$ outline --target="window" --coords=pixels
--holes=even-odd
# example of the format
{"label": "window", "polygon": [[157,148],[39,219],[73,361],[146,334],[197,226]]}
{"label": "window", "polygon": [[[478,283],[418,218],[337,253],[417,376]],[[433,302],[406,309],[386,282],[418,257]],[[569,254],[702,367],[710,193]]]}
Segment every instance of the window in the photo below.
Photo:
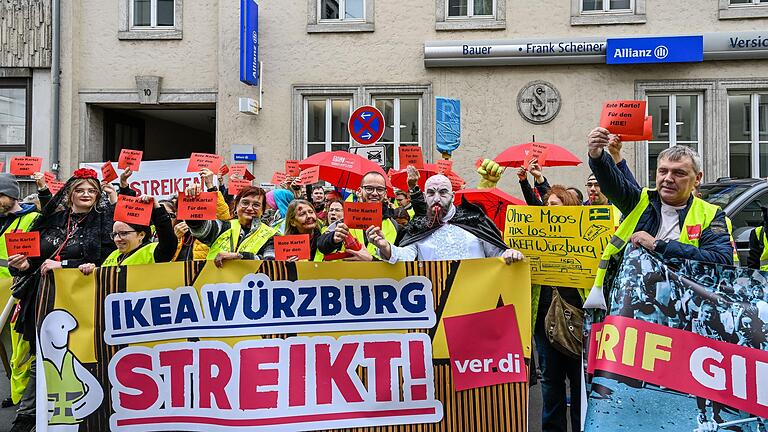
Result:
{"label": "window", "polygon": [[730,93],[728,97],[728,118],[729,154],[729,176],[743,178],[768,176],[768,94],[750,93]]}
{"label": "window", "polygon": [[118,39],[181,39],[182,5],[182,0],[119,0],[120,25],[118,35]]}
{"label": "window", "polygon": [[305,99],[305,120],[304,140],[305,144],[304,153],[305,157],[318,153],[326,151],[347,150],[351,144],[347,123],[352,111],[351,98],[338,97],[320,98],[311,97]]}
{"label": "window", "polygon": [[481,30],[506,29],[505,15],[506,0],[436,0],[437,11],[436,12],[436,30]]}
{"label": "window", "polygon": [[719,19],[737,19],[760,18],[768,17],[768,0],[719,0]]}
{"label": "window", "polygon": [[0,80],[0,161],[5,160],[6,166],[12,156],[23,156],[28,155],[31,142],[31,89],[26,79],[13,79],[11,80]]}
{"label": "window", "polygon": [[399,146],[421,146],[421,97],[374,97],[374,106],[383,114],[385,122],[385,128],[383,136],[377,144],[384,144],[386,149],[385,170],[394,167],[400,167],[399,160]]}
{"label": "window", "polygon": [[701,154],[702,130],[702,120],[703,107],[701,94],[669,94],[667,95],[649,95],[647,99],[648,115],[653,116],[653,140],[648,142],[648,176],[650,185],[655,185],[655,176],[657,165],[657,157],[661,151],[675,145],[685,145],[691,147]]}
{"label": "window", "polygon": [[616,24],[642,24],[646,22],[645,7],[645,0],[571,0],[571,25],[593,25]]}
{"label": "window", "polygon": [[308,0],[309,16],[309,23],[306,30],[310,33],[321,32],[369,32],[374,31],[374,23],[373,19],[374,11],[374,0]]}

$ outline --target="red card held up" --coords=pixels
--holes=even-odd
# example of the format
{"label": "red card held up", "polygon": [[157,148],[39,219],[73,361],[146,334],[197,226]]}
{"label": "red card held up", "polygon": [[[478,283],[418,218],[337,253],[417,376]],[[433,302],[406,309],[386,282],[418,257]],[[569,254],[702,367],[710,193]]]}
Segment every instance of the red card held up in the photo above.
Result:
{"label": "red card held up", "polygon": [[466,183],[464,179],[454,173],[451,172],[446,175],[451,183],[453,191],[456,191],[461,189],[464,185]]}
{"label": "red card held up", "polygon": [[60,191],[63,187],[66,184],[63,182],[55,180],[46,183],[50,192],[54,195]]}
{"label": "red card held up", "polygon": [[242,164],[233,164],[230,169],[230,178],[235,177],[251,181],[255,178],[252,173],[248,170],[246,165]]}
{"label": "red card held up", "polygon": [[229,189],[229,193],[234,196],[238,195],[243,188],[251,186],[252,184],[250,180],[241,179],[235,178],[231,178],[228,184]]}
{"label": "red card held up", "polygon": [[108,183],[109,183],[118,178],[118,176],[111,161],[107,161],[101,168],[102,174],[102,181]]}
{"label": "red card held up", "polygon": [[153,206],[152,202],[145,203],[141,201],[139,197],[135,197],[124,195],[119,195],[118,198],[114,213],[114,220],[129,223],[147,226],[150,225],[151,215]]}
{"label": "red card held up", "polygon": [[444,175],[448,175],[447,174],[452,172],[452,166],[453,162],[451,160],[445,159],[441,159],[437,161],[437,164],[438,172]]}
{"label": "red card held up", "polygon": [[320,166],[315,166],[304,170],[300,174],[300,181],[302,185],[310,185],[319,182],[319,172]]}
{"label": "red card held up", "polygon": [[301,234],[299,235],[290,235],[280,236],[278,235],[273,237],[275,253],[275,259],[279,261],[284,261],[294,256],[298,258],[298,260],[310,260],[310,239],[308,234]]}
{"label": "red card held up", "polygon": [[371,226],[382,227],[382,205],[378,203],[350,202],[344,202],[344,224],[351,229],[366,229]]}
{"label": "red card held up", "polygon": [[423,155],[421,147],[417,146],[407,146],[401,145],[399,148],[399,163],[400,169],[404,169],[410,165],[417,169],[424,169],[424,164]]}
{"label": "red card held up", "polygon": [[11,157],[10,164],[10,173],[16,176],[30,176],[36,172],[40,172],[42,167],[42,157],[21,156]]}
{"label": "red card held up", "polygon": [[219,169],[219,175],[225,175],[229,173],[229,168],[227,164],[223,164]]}
{"label": "red card held up", "polygon": [[524,166],[528,170],[530,163],[533,159],[536,159],[539,166],[541,167],[546,166],[546,160],[549,148],[549,147],[546,143],[533,142],[527,156]]}
{"label": "red card held up", "polygon": [[45,171],[47,172],[44,173],[44,180],[46,184],[50,183],[52,181],[56,181],[57,179],[56,175],[54,173]]}
{"label": "red card held up", "polygon": [[214,173],[218,172],[222,163],[222,158],[220,155],[203,153],[192,153],[187,168],[187,172],[198,172],[202,169],[206,168],[210,170]]}
{"label": "red card held up", "polygon": [[300,171],[299,162],[298,160],[286,160],[285,165],[285,171],[287,175],[292,177],[296,177],[300,175]]}
{"label": "red card held up", "polygon": [[647,116],[644,123],[643,134],[641,135],[632,135],[620,134],[619,137],[622,142],[637,141],[649,141],[653,139],[653,120],[652,116]]}
{"label": "red card held up", "polygon": [[180,220],[216,220],[217,192],[202,192],[195,197],[189,196],[183,193],[179,193],[177,217]]}
{"label": "red card held up", "polygon": [[275,172],[272,177],[271,182],[272,184],[277,185],[281,184],[286,180],[287,176],[285,173],[279,172]]}
{"label": "red card held up", "polygon": [[644,126],[646,110],[646,101],[638,100],[618,100],[604,102],[599,125],[614,134],[638,135],[642,135]]}
{"label": "red card held up", "polygon": [[27,257],[40,257],[40,241],[39,232],[34,231],[32,232],[9,232],[5,234],[6,247],[8,256],[19,254],[25,255]]}
{"label": "red card held up", "polygon": [[121,169],[130,168],[134,172],[138,172],[139,170],[143,152],[138,150],[122,149],[119,157],[118,164],[118,168]]}

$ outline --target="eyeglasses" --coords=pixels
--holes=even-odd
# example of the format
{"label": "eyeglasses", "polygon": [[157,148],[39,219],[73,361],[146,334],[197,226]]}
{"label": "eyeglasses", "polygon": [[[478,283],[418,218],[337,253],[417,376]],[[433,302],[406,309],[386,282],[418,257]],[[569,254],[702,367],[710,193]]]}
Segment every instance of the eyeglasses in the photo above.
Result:
{"label": "eyeglasses", "polygon": [[82,189],[78,188],[73,190],[74,193],[80,195],[97,195],[98,191],[95,189]]}
{"label": "eyeglasses", "polygon": [[240,202],[238,205],[244,209],[248,209],[246,208],[251,207],[257,209],[261,208],[261,202],[257,201],[252,202],[250,201],[245,200]]}
{"label": "eyeglasses", "polygon": [[117,237],[120,239],[125,239],[130,233],[134,233],[137,231],[133,230],[131,231],[126,231],[112,232],[111,234],[111,238],[113,238]]}
{"label": "eyeglasses", "polygon": [[381,187],[369,186],[365,185],[367,186],[362,186],[362,188],[365,192],[370,194],[375,192],[380,195],[386,193],[386,187]]}

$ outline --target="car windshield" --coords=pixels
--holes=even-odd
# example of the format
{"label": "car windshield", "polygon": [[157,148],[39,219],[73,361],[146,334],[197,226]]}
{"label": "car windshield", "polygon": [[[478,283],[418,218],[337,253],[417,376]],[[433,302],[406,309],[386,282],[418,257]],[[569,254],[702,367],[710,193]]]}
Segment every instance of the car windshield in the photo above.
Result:
{"label": "car windshield", "polygon": [[710,203],[725,208],[729,203],[734,201],[736,198],[752,188],[753,184],[747,184],[741,183],[737,184],[719,183],[713,183],[711,184],[705,184],[700,186],[701,198]]}

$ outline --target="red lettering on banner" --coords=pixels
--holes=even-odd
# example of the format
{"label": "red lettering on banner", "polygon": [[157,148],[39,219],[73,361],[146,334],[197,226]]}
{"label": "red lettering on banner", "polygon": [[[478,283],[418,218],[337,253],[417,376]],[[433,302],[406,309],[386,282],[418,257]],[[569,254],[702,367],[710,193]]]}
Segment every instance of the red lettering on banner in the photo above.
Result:
{"label": "red lettering on banner", "polygon": [[392,387],[392,383],[391,364],[394,359],[401,357],[400,344],[397,342],[369,342],[364,344],[364,357],[367,359],[374,359],[374,368],[376,375],[376,383],[375,390],[377,402],[388,402],[393,400]]}
{"label": "red lettering on banner", "polygon": [[[306,375],[303,373],[293,373],[290,375],[289,388],[289,406],[304,406],[306,403]],[[295,366],[299,370],[306,370],[306,346],[302,345],[292,345],[290,348],[290,364]]]}
{"label": "red lettering on banner", "polygon": [[265,364],[276,364],[279,360],[279,347],[261,347],[259,348],[250,348],[241,351],[240,365],[242,371],[247,371],[247,373],[241,374],[240,383],[240,404],[242,409],[252,409],[277,408],[278,391],[259,391],[258,386],[274,386],[278,384],[278,370],[274,368],[262,368],[261,366]]}
{"label": "red lettering on banner", "polygon": [[186,373],[185,368],[192,365],[193,359],[193,352],[190,350],[174,350],[160,353],[160,365],[164,367],[169,367],[170,371],[171,391],[171,406],[177,408],[186,407],[185,398],[184,385],[186,381]]}
{"label": "red lettering on banner", "polygon": [[601,327],[593,328],[592,344],[597,345],[593,351],[590,346],[589,370],[600,370],[647,382],[721,403],[760,417],[768,417],[768,352],[712,339],[691,332],[619,316],[607,316]]}
{"label": "red lettering on banner", "polygon": [[[218,349],[201,349],[199,352],[199,358],[200,408],[212,408],[211,397],[215,398],[217,407],[221,409],[232,409],[225,387],[232,377],[232,366],[226,352]],[[213,374],[213,368],[215,365],[217,372],[215,376]]]}
{"label": "red lettering on banner", "polygon": [[155,404],[159,396],[159,388],[156,382],[149,374],[145,373],[136,372],[137,369],[148,371],[153,370],[152,356],[145,353],[132,353],[126,355],[120,359],[121,361],[115,365],[114,372],[116,380],[121,386],[129,390],[130,393],[122,391],[118,392],[118,404],[125,409],[139,411],[148,409]]}
{"label": "red lettering on banner", "polygon": [[317,404],[332,404],[332,384],[337,387],[347,402],[361,402],[363,399],[348,373],[357,350],[358,344],[352,343],[343,345],[337,354],[335,360],[331,361],[330,345],[318,345],[316,353],[317,381],[316,386]]}

